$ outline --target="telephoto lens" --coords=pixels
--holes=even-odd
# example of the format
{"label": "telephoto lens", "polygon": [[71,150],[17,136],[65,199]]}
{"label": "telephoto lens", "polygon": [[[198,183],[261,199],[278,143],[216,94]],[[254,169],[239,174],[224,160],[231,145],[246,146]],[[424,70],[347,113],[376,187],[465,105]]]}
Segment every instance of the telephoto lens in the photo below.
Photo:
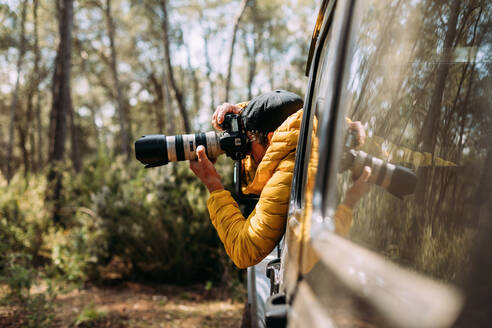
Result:
{"label": "telephoto lens", "polygon": [[158,134],[143,136],[135,142],[135,148],[136,158],[145,165],[146,168],[154,167],[168,164],[170,162],[189,160],[194,160],[197,158],[196,149],[199,145],[203,145],[206,149],[207,157],[212,158],[217,158],[224,151],[220,148],[219,139],[219,135],[212,131],[210,132],[169,136]]}
{"label": "telephoto lens", "polygon": [[397,197],[401,198],[414,192],[417,182],[417,175],[411,170],[404,167],[386,162],[379,158],[370,155],[362,151],[357,151],[352,149],[344,152],[342,162],[341,173],[349,168],[356,177],[361,175],[365,166],[371,167],[371,175],[368,182],[374,183],[381,186]]}

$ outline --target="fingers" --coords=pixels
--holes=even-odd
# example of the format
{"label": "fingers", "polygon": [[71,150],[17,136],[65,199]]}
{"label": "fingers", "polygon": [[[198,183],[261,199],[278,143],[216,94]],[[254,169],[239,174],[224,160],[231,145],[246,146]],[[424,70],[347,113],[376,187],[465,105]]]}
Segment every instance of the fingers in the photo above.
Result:
{"label": "fingers", "polygon": [[204,184],[210,192],[223,189],[223,186],[220,175],[217,172],[211,161],[207,158],[205,147],[201,145],[196,148],[197,160],[190,161],[190,168],[195,174]]}
{"label": "fingers", "polygon": [[349,124],[349,129],[353,130],[357,132],[357,141],[358,145],[356,146],[360,146],[364,144],[366,136],[364,127],[360,121],[357,121],[353,122],[346,118],[346,119]]}
{"label": "fingers", "polygon": [[197,156],[197,162],[208,169],[209,168],[213,168],[215,171],[214,165],[217,159],[215,158],[209,159],[207,156],[205,147],[203,145],[199,145],[196,150]]}
{"label": "fingers", "polygon": [[347,207],[353,208],[356,204],[364,195],[368,193],[371,188],[372,184],[369,180],[371,175],[371,169],[369,166],[365,166],[361,175],[357,179],[350,189],[346,192],[344,203]]}
{"label": "fingers", "polygon": [[359,178],[362,182],[366,183],[368,182],[372,172],[371,168],[369,166],[365,166],[363,170],[363,172],[360,178]]}
{"label": "fingers", "polygon": [[190,169],[198,176],[206,176],[208,171],[213,170],[215,170],[212,163],[211,163],[206,154],[205,147],[201,145],[197,147],[196,152],[197,156],[197,160],[191,160],[190,163]]}
{"label": "fingers", "polygon": [[369,181],[371,176],[372,172],[371,168],[369,166],[365,166],[363,169],[362,173],[355,181],[353,187],[358,193],[360,193],[364,194],[366,189],[368,190],[368,189],[372,184],[373,183]]}
{"label": "fingers", "polygon": [[197,155],[199,163],[200,162],[204,162],[202,161],[208,160],[208,159],[206,155],[206,151],[204,146],[203,145],[199,145],[196,150]]}
{"label": "fingers", "polygon": [[219,130],[223,130],[220,126],[223,122],[226,114],[231,113],[238,114],[241,112],[241,108],[229,103],[225,103],[217,107],[212,117],[212,124],[215,129]]}

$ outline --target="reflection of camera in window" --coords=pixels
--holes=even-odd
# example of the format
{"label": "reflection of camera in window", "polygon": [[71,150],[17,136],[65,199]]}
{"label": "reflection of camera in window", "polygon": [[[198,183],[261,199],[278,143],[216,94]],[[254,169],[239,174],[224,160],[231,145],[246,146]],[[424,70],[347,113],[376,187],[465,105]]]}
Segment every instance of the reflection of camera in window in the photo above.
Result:
{"label": "reflection of camera in window", "polygon": [[356,147],[356,136],[354,131],[349,130],[345,139],[340,172],[351,170],[354,176],[357,177],[361,175],[365,166],[371,167],[371,175],[368,182],[374,183],[383,187],[392,194],[400,198],[413,193],[415,189],[417,181],[417,175],[411,170],[404,167],[386,162],[379,158],[370,155],[362,151],[353,149]]}

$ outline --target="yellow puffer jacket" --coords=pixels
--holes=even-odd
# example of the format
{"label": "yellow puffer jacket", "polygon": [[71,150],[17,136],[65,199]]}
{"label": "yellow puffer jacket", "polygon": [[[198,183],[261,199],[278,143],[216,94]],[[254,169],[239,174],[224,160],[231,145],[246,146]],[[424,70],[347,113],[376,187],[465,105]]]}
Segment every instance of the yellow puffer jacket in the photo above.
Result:
{"label": "yellow puffer jacket", "polygon": [[[260,194],[260,198],[255,208],[247,219],[242,215],[237,204],[228,190],[215,191],[210,194],[207,204],[212,223],[216,229],[228,255],[239,268],[245,268],[257,264],[272,251],[284,233],[289,203],[291,184],[294,168],[295,156],[302,116],[302,109],[288,117],[273,134],[270,145],[258,166],[250,157],[245,160],[246,178],[248,185],[242,189],[244,193]],[[335,216],[336,233],[346,236],[352,223],[352,214],[350,209],[341,204],[337,209]],[[310,226],[310,222],[306,222],[302,225]]]}
{"label": "yellow puffer jacket", "polygon": [[302,109],[289,117],[274,133],[267,151],[258,166],[252,182],[242,192],[260,194],[260,198],[255,208],[248,218],[244,218],[229,191],[223,190],[211,192],[207,203],[212,223],[216,229],[228,255],[239,268],[245,268],[256,264],[272,251],[281,238],[284,232],[289,201],[292,176],[294,167],[295,155],[302,115]]}

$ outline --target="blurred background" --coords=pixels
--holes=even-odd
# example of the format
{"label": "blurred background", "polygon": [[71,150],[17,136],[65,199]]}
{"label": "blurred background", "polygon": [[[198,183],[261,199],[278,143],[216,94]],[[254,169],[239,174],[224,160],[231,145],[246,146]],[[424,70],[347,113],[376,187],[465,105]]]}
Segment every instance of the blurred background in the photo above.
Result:
{"label": "blurred background", "polygon": [[[303,96],[307,81],[304,71],[317,5],[314,1],[245,0],[0,0],[0,281],[1,287],[0,326],[82,326],[87,318],[106,321],[112,326],[124,325],[101,300],[100,286],[125,284],[134,294],[125,296],[128,301],[146,291],[139,299],[150,299],[148,306],[162,314],[167,303],[216,299],[244,303],[244,273],[234,268],[227,256],[209,220],[206,207],[207,191],[188,169],[188,163],[175,163],[146,171],[134,157],[133,142],[143,134],[159,133],[170,135],[211,130],[211,114],[224,101],[236,103],[277,88],[289,89]],[[226,184],[231,184],[232,161],[223,157],[216,164]],[[163,322],[193,318],[171,310]],[[236,313],[232,323],[242,309],[240,305],[223,313]],[[90,292],[99,295],[91,304],[81,300],[90,298]],[[176,287],[145,289],[142,284]]]}

